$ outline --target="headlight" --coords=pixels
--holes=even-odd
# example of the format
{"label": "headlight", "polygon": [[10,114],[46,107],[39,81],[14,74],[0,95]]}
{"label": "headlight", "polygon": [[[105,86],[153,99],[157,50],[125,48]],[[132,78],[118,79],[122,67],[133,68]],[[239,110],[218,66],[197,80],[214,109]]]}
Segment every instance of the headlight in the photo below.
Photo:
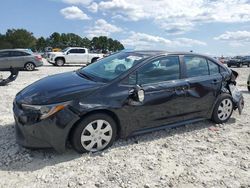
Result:
{"label": "headlight", "polygon": [[45,119],[58,112],[64,109],[64,108],[70,104],[70,100],[69,102],[60,103],[48,105],[34,105],[22,104],[22,108],[27,110],[31,110],[36,111],[40,114],[40,120]]}

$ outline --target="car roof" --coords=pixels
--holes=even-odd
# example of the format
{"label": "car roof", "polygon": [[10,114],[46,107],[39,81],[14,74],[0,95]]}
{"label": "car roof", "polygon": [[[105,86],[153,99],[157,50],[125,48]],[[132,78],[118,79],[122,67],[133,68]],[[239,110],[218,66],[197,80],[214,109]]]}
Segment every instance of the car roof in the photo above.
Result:
{"label": "car roof", "polygon": [[4,49],[0,50],[0,52],[5,51],[16,51],[27,52],[29,50],[27,49]]}
{"label": "car roof", "polygon": [[213,58],[207,55],[198,53],[190,52],[181,52],[183,51],[177,52],[179,51],[173,52],[166,51],[156,50],[122,50],[125,52],[137,53],[139,54],[151,56],[154,57],[152,56],[167,55],[189,55],[202,56],[210,59],[214,59]]}

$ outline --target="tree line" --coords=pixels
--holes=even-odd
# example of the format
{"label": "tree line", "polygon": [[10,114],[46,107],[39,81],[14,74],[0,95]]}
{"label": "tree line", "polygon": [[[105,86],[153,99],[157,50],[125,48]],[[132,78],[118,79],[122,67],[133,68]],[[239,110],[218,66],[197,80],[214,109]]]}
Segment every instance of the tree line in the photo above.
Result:
{"label": "tree line", "polygon": [[0,34],[0,49],[24,48],[28,48],[40,52],[44,51],[44,47],[60,48],[62,49],[70,46],[73,47],[85,47],[89,49],[94,50],[102,51],[103,53],[108,52],[113,52],[118,51],[124,49],[124,47],[118,40],[114,40],[105,36],[93,37],[91,40],[86,37],[81,37],[73,33],[63,33],[61,34],[57,32],[52,33],[49,37],[46,38],[42,37],[36,38],[33,33],[28,31],[24,29],[8,29],[5,34]]}

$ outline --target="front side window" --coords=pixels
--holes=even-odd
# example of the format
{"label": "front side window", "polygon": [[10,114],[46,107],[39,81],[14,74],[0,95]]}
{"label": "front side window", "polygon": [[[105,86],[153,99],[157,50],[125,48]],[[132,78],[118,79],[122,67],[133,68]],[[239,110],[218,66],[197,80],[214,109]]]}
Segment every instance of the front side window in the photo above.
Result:
{"label": "front side window", "polygon": [[198,56],[185,56],[184,59],[186,66],[187,71],[187,75],[189,78],[192,77],[202,76],[209,75],[209,73],[207,61],[206,59]]}
{"label": "front side window", "polygon": [[68,52],[71,54],[72,52],[73,54],[78,53],[78,49],[72,49]]}
{"label": "front side window", "polygon": [[138,84],[146,84],[162,82],[167,81],[176,80],[180,78],[179,57],[177,56],[168,56],[163,58],[149,63],[145,65],[140,69],[138,70],[137,74],[138,80]]}

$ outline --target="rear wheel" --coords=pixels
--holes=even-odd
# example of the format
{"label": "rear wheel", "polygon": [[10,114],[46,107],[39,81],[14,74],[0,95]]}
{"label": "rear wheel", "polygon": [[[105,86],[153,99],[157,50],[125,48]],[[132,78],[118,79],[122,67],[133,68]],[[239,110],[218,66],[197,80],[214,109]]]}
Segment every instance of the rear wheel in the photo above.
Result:
{"label": "rear wheel", "polygon": [[35,69],[35,65],[31,62],[27,62],[29,63],[26,63],[24,69],[25,67],[25,70],[29,71],[33,71]]}
{"label": "rear wheel", "polygon": [[96,114],[88,116],[81,121],[73,131],[71,135],[71,143],[74,149],[79,153],[100,151],[109,147],[112,145],[116,137],[116,134],[117,130],[115,121],[109,116],[105,114]]}
{"label": "rear wheel", "polygon": [[248,90],[250,93],[250,86],[248,86]]}
{"label": "rear wheel", "polygon": [[230,67],[232,66],[228,64],[228,67]]}
{"label": "rear wheel", "polygon": [[62,66],[66,63],[65,62],[63,58],[58,58],[55,60],[55,64],[58,66]]}
{"label": "rear wheel", "polygon": [[231,117],[233,110],[233,101],[231,95],[227,94],[222,94],[219,98],[214,108],[214,110],[212,116],[212,120],[216,123],[222,123],[227,122],[230,117]]}

